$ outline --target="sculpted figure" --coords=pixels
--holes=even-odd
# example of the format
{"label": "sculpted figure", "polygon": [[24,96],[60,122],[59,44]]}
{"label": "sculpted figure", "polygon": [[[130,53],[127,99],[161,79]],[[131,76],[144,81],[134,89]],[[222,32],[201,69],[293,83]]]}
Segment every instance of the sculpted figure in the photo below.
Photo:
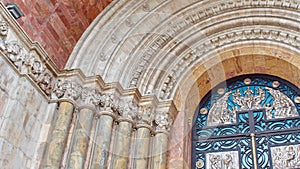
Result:
{"label": "sculpted figure", "polygon": [[294,148],[292,147],[294,146],[289,146],[287,151],[286,154],[285,163],[286,161],[286,167],[293,167],[294,166],[293,161],[295,158],[295,154],[296,156]]}
{"label": "sculpted figure", "polygon": [[282,161],[282,153],[280,148],[276,148],[274,153],[272,154],[273,158],[273,165],[274,169],[279,169],[283,167],[282,164],[283,164]]}
{"label": "sculpted figure", "polygon": [[0,19],[0,49],[1,51],[5,51],[6,49],[6,40],[8,32],[8,25],[5,21],[1,21]]}
{"label": "sculpted figure", "polygon": [[225,169],[233,169],[233,159],[231,155],[229,154],[225,154],[225,159],[224,157],[223,162]]}
{"label": "sculpted figure", "polygon": [[221,163],[221,159],[220,155],[210,155],[210,158],[209,159],[211,163],[211,169],[221,169],[222,168]]}

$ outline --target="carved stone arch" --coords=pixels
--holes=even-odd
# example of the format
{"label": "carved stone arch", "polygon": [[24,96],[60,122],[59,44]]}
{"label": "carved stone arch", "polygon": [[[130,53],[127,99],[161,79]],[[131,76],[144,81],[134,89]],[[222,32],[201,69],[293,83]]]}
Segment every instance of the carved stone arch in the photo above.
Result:
{"label": "carved stone arch", "polygon": [[[182,138],[185,138],[183,142],[180,142],[175,138],[179,135],[175,133],[171,133],[170,150],[171,157],[169,160],[169,165],[174,167],[179,164],[190,168],[191,149],[188,145],[190,144],[192,123],[193,116],[201,99],[211,90],[220,83],[228,79],[242,75],[253,74],[264,74],[279,77],[288,81],[298,87],[300,87],[299,74],[300,73],[299,56],[298,52],[294,52],[289,48],[285,48],[277,46],[263,45],[258,46],[246,45],[244,46],[237,46],[234,48],[224,50],[217,55],[211,56],[209,58],[206,62],[200,62],[192,67],[192,70],[187,72],[176,87],[176,91],[173,98],[174,103],[179,111],[173,125],[174,131],[183,130]],[[175,147],[180,145],[182,148],[182,156],[177,156],[178,152]]]}
{"label": "carved stone arch", "polygon": [[[151,81],[151,77],[159,76],[159,71],[164,71],[165,66],[159,67],[156,62],[162,58],[168,64],[175,57],[168,57],[165,53],[180,50],[175,44],[184,43],[184,38],[191,36],[198,30],[209,28],[204,36],[209,36],[215,33],[214,38],[208,40],[208,44],[211,41],[218,46],[226,34],[217,34],[228,29],[221,26],[227,23],[243,32],[243,26],[256,26],[263,27],[266,25],[272,25],[281,29],[285,28],[290,31],[297,31],[298,20],[292,19],[300,17],[297,12],[298,6],[294,1],[244,1],[199,1],[195,2],[183,1],[154,1],[138,2],[134,0],[112,4],[109,10],[100,15],[85,33],[72,54],[68,67],[79,67],[88,75],[102,75],[105,82],[113,82],[118,81],[125,88],[138,88],[142,94],[146,94],[151,93],[151,86],[156,85]],[[299,38],[291,36],[297,45]],[[279,35],[284,37],[288,34],[285,32]],[[93,66],[94,63],[101,63],[100,66]],[[73,63],[74,58],[77,58],[77,63]],[[153,51],[157,48],[160,51]],[[88,56],[90,59],[83,59]]]}

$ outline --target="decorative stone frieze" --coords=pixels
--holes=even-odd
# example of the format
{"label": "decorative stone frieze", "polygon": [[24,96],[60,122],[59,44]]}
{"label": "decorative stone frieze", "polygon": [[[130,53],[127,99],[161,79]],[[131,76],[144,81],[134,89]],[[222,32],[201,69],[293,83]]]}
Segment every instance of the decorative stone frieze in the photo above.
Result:
{"label": "decorative stone frieze", "polygon": [[[298,49],[300,50],[300,37],[295,33],[290,32],[283,30],[280,31],[278,28],[271,27],[257,28],[255,26],[251,27],[246,27],[242,30],[227,31],[226,33],[216,36],[208,37],[209,45],[207,41],[199,42],[196,47],[191,47],[186,53],[180,56],[181,60],[175,64],[171,70],[171,74],[163,78],[163,82],[162,86],[160,90],[160,99],[164,100],[170,98],[173,93],[176,82],[179,78],[183,76],[184,72],[189,69],[190,66],[198,62],[202,59],[206,57],[207,53],[209,53],[221,47],[235,43],[243,42],[249,40],[271,41],[274,42],[283,43]],[[278,57],[285,60],[290,59],[289,55],[278,55]]]}
{"label": "decorative stone frieze", "polygon": [[21,74],[25,74],[32,78],[32,79],[40,88],[47,96],[50,96],[53,88],[54,79],[54,75],[53,74],[41,60],[38,55],[34,54],[34,51],[29,51],[24,47],[22,43],[15,39],[7,39],[9,28],[9,24],[6,22],[0,19],[0,49],[12,63],[18,71]]}
{"label": "decorative stone frieze", "polygon": [[[145,38],[145,43],[142,42],[138,44],[143,44],[143,46],[139,46],[136,50],[142,50],[146,52],[137,52],[137,55],[144,55],[142,56],[137,56],[137,58],[140,58],[136,66],[135,70],[132,74],[132,78],[129,84],[130,87],[137,87],[141,77],[147,66],[156,55],[163,49],[165,45],[171,43],[177,35],[195,25],[211,17],[223,14],[227,11],[241,10],[246,9],[256,9],[257,7],[261,7],[277,9],[288,9],[292,11],[297,11],[299,7],[298,2],[294,1],[267,1],[263,0],[253,1],[246,1],[234,0],[230,1],[223,1],[216,3],[211,3],[208,5],[194,5],[189,8],[185,9],[186,11],[181,11],[171,17],[166,19],[166,23],[160,24],[156,31],[159,32],[159,35],[151,35],[147,38]],[[232,34],[228,34],[217,38],[217,41],[224,42],[231,38]],[[280,34],[277,32],[271,32],[272,35],[277,36],[283,36],[280,38],[287,39],[293,39],[293,36],[290,37],[285,35],[284,33]],[[251,39],[252,34],[260,34],[256,31],[252,32],[251,31],[247,31],[242,34],[249,34],[244,37]],[[146,41],[151,43],[146,44]]]}

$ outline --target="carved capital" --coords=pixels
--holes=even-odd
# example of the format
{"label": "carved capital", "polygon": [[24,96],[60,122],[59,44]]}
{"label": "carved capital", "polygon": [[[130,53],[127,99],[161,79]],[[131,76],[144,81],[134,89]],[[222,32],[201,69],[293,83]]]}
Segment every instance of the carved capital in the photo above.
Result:
{"label": "carved capital", "polygon": [[82,86],[75,82],[69,81],[71,80],[58,79],[55,84],[54,87],[53,93],[55,94],[57,98],[65,98],[69,99],[76,100],[78,99],[82,91]]}
{"label": "carved capital", "polygon": [[40,88],[48,95],[50,95],[53,88],[53,84],[54,78],[51,72],[47,69],[46,69],[37,77],[36,81]]}
{"label": "carved capital", "polygon": [[89,88],[84,88],[82,91],[81,96],[81,100],[84,105],[90,105],[95,106],[93,105],[98,105],[100,104],[101,96],[100,92],[95,89]]}
{"label": "carved capital", "polygon": [[137,116],[138,110],[138,105],[133,101],[135,100],[128,100],[130,101],[123,100],[121,104],[120,113],[120,118],[132,120],[135,120]]}
{"label": "carved capital", "polygon": [[142,105],[144,106],[140,106],[140,111],[138,112],[137,119],[137,123],[139,124],[143,124],[152,125],[152,121],[154,120],[154,115],[153,110],[151,105]]}
{"label": "carved capital", "polygon": [[155,117],[154,121],[156,125],[155,129],[158,130],[162,130],[169,131],[170,129],[170,127],[173,121],[171,117],[168,113],[162,112],[157,112],[155,116]]}
{"label": "carved capital", "polygon": [[105,93],[101,95],[100,98],[99,107],[97,107],[101,110],[99,111],[104,111],[113,112],[117,111],[117,108],[115,103],[113,94]]}

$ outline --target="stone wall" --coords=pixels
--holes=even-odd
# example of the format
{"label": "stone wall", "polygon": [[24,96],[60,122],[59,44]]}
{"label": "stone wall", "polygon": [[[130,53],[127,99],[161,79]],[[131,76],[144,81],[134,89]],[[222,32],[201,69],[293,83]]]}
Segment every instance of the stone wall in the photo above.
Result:
{"label": "stone wall", "polygon": [[47,134],[51,123],[55,105],[49,104],[47,100],[37,91],[26,77],[20,77],[5,61],[2,54],[0,54],[0,101],[0,157],[0,165],[2,169],[38,168],[42,157],[45,144],[47,140]]}

